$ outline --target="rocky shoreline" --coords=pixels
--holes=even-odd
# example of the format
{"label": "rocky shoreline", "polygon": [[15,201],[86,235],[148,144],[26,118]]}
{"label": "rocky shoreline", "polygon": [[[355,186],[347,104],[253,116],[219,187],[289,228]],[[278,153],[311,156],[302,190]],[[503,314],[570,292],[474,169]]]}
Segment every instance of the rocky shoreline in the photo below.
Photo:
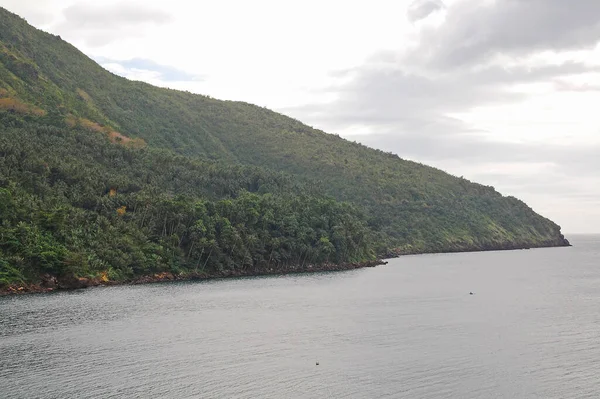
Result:
{"label": "rocky shoreline", "polygon": [[[122,281],[110,281],[106,276],[95,278],[65,278],[61,279],[48,275],[42,276],[40,284],[13,285],[0,289],[0,296],[36,293],[45,293],[57,291],[71,290],[99,286],[129,285],[146,284],[173,281],[182,281],[205,280],[227,278],[292,274],[322,272],[331,272],[357,269],[387,264],[383,259],[362,262],[336,264],[328,263],[318,265],[288,266],[276,269],[258,270],[234,270],[210,272],[193,272],[178,274],[174,274],[170,272],[162,272]],[[563,247],[572,245],[562,236],[560,241],[550,241],[532,246],[509,243],[481,248],[470,247],[454,248],[449,248],[439,251],[425,251],[406,249],[392,250],[385,254],[384,258],[389,259],[409,255],[415,255],[431,253],[452,253],[512,250],[522,250],[534,248]]]}
{"label": "rocky shoreline", "polygon": [[385,254],[383,258],[388,259],[408,255],[414,255],[438,253],[442,254],[447,253],[483,252],[498,251],[523,250],[538,248],[571,247],[572,246],[568,240],[561,235],[561,237],[555,240],[551,240],[535,244],[505,243],[493,245],[485,245],[481,247],[473,246],[462,246],[451,248],[445,248],[440,250],[432,251],[407,248],[397,249],[392,249]]}
{"label": "rocky shoreline", "polygon": [[98,286],[132,285],[176,281],[183,281],[206,280],[227,278],[293,274],[342,271],[364,268],[387,264],[383,259],[362,262],[337,264],[327,263],[318,265],[288,266],[283,268],[262,270],[232,270],[208,273],[204,272],[195,272],[176,274],[169,272],[162,272],[122,281],[112,281],[102,277],[94,278],[66,278],[61,279],[48,275],[43,276],[40,284],[14,285],[0,289],[0,296],[36,293],[46,293],[50,292],[80,289]]}

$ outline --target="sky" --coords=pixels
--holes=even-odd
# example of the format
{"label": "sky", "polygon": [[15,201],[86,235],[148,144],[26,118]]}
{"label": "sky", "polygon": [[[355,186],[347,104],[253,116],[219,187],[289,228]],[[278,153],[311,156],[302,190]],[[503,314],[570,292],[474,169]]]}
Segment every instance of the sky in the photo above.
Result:
{"label": "sky", "polygon": [[218,0],[122,1],[104,0],[0,0],[0,5],[24,17],[31,25],[61,36],[110,71],[129,78],[222,99],[246,101],[281,112],[327,132],[442,169],[454,175],[495,187],[499,192],[521,198],[536,211],[560,224],[564,233],[600,233],[600,37],[600,1],[596,0],[339,0]]}

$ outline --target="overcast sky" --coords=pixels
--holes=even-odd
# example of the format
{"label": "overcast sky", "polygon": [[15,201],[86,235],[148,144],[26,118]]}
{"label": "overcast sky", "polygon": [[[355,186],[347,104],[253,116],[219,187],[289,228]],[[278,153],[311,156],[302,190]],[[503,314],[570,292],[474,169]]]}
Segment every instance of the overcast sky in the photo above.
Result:
{"label": "overcast sky", "polygon": [[134,79],[226,99],[246,101],[280,111],[317,128],[425,163],[481,183],[495,186],[502,194],[520,197],[538,212],[562,225],[564,233],[600,232],[600,0],[344,0],[241,0],[197,1],[0,0],[0,5],[26,18],[32,25],[61,36],[113,72]]}

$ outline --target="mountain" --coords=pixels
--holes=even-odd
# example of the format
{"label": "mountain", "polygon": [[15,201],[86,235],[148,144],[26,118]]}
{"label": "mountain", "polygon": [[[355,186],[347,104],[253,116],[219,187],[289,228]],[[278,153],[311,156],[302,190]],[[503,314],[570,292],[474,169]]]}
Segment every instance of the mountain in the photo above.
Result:
{"label": "mountain", "polygon": [[0,285],[37,282],[44,278],[124,280],[153,273],[220,273],[273,271],[333,263],[370,261],[378,257],[412,253],[503,249],[568,245],[557,224],[539,215],[515,197],[504,197],[492,187],[481,185],[312,128],[294,119],[251,104],[217,100],[210,97],[156,87],[111,74],[61,38],[36,29],[21,18],[0,8],[0,198]]}

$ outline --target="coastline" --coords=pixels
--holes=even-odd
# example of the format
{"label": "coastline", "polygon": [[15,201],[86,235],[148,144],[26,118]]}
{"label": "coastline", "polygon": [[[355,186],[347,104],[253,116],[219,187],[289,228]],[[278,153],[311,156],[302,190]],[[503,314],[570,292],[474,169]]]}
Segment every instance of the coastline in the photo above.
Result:
{"label": "coastline", "polygon": [[290,266],[284,268],[263,270],[232,270],[208,273],[204,272],[193,272],[178,274],[174,274],[170,272],[161,272],[132,279],[120,281],[104,280],[100,278],[82,278],[58,279],[52,276],[45,276],[40,284],[16,285],[0,288],[0,296],[32,294],[75,290],[99,286],[138,285],[174,281],[187,281],[208,280],[228,278],[297,274],[306,273],[329,272],[351,270],[378,266],[387,264],[385,260],[378,259],[369,261],[336,264],[332,263],[326,263],[318,265]]}
{"label": "coastline", "polygon": [[536,244],[505,243],[497,245],[489,245],[481,247],[473,246],[467,246],[451,248],[447,248],[433,251],[404,249],[398,250],[391,249],[381,258],[388,259],[409,255],[436,254],[465,253],[474,252],[487,252],[500,251],[523,250],[546,248],[550,248],[571,247],[572,245],[566,238],[562,237],[560,239],[548,241]]}
{"label": "coastline", "polygon": [[451,248],[439,251],[425,251],[413,250],[391,251],[383,255],[381,259],[362,262],[344,263],[339,264],[327,263],[318,265],[292,266],[287,266],[283,268],[263,270],[234,270],[210,272],[194,272],[175,274],[168,272],[161,272],[128,280],[116,281],[99,278],[75,278],[59,279],[50,275],[43,276],[42,282],[37,284],[13,285],[0,289],[0,296],[18,295],[67,291],[99,286],[138,285],[174,281],[189,281],[208,280],[228,278],[282,275],[310,273],[344,271],[378,266],[388,264],[384,259],[389,259],[412,255],[437,254],[523,250],[538,248],[547,248],[568,247],[572,246],[566,239],[562,243],[550,242],[532,246],[512,244],[483,248]]}

